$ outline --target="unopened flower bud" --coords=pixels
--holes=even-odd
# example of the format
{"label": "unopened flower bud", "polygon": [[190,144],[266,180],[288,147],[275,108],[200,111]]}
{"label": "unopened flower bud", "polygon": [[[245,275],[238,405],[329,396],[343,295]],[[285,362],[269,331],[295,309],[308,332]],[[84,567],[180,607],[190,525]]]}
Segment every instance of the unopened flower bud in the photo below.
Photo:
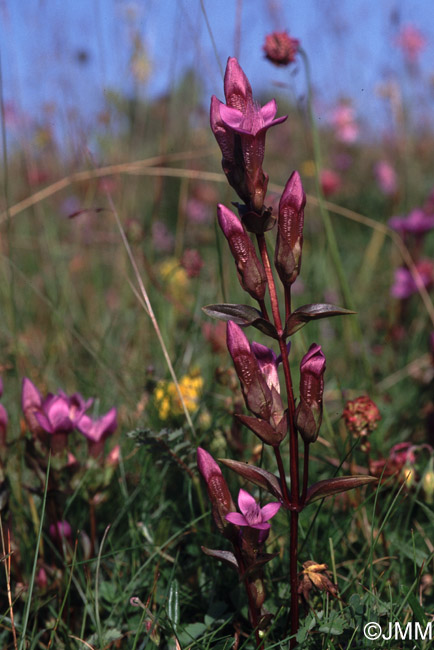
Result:
{"label": "unopened flower bud", "polygon": [[288,287],[295,281],[300,271],[301,263],[303,238],[304,210],[306,198],[298,171],[294,171],[287,183],[281,197],[279,205],[278,228],[275,253],[275,267],[283,284]]}
{"label": "unopened flower bud", "polygon": [[248,340],[241,328],[233,322],[229,321],[227,327],[227,345],[235,366],[247,408],[256,416],[265,420],[269,421],[271,417],[273,400],[271,391],[265,379],[260,370],[258,361],[253,353]]}
{"label": "unopened flower bud", "polygon": [[223,205],[219,204],[217,210],[219,224],[228,242],[235,261],[240,283],[244,290],[257,300],[263,300],[265,295],[266,286],[267,282],[265,272],[261,263],[258,258],[253,244],[238,217],[230,210]]}
{"label": "unopened flower bud", "polygon": [[323,376],[326,368],[326,360],[319,344],[312,344],[307,353],[303,358],[300,365],[300,401],[297,407],[295,415],[295,422],[298,430],[303,439],[307,443],[311,443],[316,441],[322,421],[323,402],[324,380]]}
{"label": "unopened flower bud", "polygon": [[208,452],[199,447],[197,450],[197,462],[198,468],[206,483],[208,495],[211,503],[214,520],[220,532],[225,533],[230,526],[229,522],[227,521],[226,516],[231,512],[235,512],[236,508],[231,496],[229,489],[218,464]]}

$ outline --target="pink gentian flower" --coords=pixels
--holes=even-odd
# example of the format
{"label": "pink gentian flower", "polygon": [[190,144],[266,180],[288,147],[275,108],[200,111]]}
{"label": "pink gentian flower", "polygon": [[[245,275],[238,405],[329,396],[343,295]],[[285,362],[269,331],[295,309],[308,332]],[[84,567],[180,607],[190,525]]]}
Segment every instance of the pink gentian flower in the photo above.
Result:
{"label": "pink gentian flower", "polygon": [[262,170],[265,147],[265,136],[269,128],[286,120],[287,116],[275,119],[277,107],[274,99],[261,108],[253,101],[251,85],[236,58],[232,57],[228,59],[225,75],[224,86],[226,105],[215,96],[211,98],[210,121],[212,130],[222,153],[222,166],[229,182],[249,209],[261,216],[269,177]]}
{"label": "pink gentian flower", "polygon": [[77,425],[84,413],[93,403],[92,399],[85,401],[83,397],[77,393],[69,397],[61,390],[57,395],[48,394],[41,404],[39,410],[35,411],[35,416],[39,424],[46,432],[51,434],[71,432]]}
{"label": "pink gentian flower", "polygon": [[106,414],[95,420],[87,415],[82,415],[76,426],[79,431],[91,442],[98,443],[103,440],[109,435],[114,432],[117,426],[117,411],[115,407],[112,407]]}
{"label": "pink gentian flower", "polygon": [[263,531],[270,529],[269,519],[275,516],[282,505],[277,502],[270,503],[261,508],[254,498],[246,491],[240,488],[238,500],[238,505],[242,514],[234,512],[228,513],[226,516],[227,521],[242,527],[249,527]]}

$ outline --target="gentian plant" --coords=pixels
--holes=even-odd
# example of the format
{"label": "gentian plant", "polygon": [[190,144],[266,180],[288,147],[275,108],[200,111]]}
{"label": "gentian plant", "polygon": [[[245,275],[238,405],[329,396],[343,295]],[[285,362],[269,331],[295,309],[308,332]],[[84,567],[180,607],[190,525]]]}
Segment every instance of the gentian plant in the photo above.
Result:
{"label": "gentian plant", "polygon": [[[265,593],[262,573],[264,565],[275,556],[265,553],[265,542],[270,530],[270,520],[281,507],[290,513],[290,604],[291,648],[295,648],[299,619],[299,608],[298,523],[299,513],[313,501],[378,480],[366,475],[331,478],[309,486],[309,448],[318,438],[322,417],[326,360],[320,344],[313,343],[300,363],[300,398],[295,398],[289,360],[289,338],[312,320],[355,313],[330,304],[307,304],[292,310],[291,289],[300,272],[302,259],[304,212],[306,198],[298,171],[292,173],[281,196],[277,216],[265,203],[269,176],[262,170],[267,130],[284,122],[286,117],[276,118],[277,106],[273,99],[262,108],[254,102],[249,81],[235,58],[229,58],[224,79],[225,104],[213,96],[211,103],[211,127],[221,150],[223,172],[243,203],[235,203],[238,215],[220,203],[217,209],[218,221],[232,253],[241,286],[258,304],[259,309],[245,304],[220,304],[207,306],[203,310],[210,316],[227,321],[227,347],[232,358],[249,415],[237,414],[238,420],[274,451],[277,475],[263,468],[230,459],[221,459],[222,463],[243,478],[269,493],[275,500],[261,507],[247,491],[240,489],[237,512],[220,467],[206,450],[198,448],[198,467],[206,483],[215,522],[221,534],[232,543],[233,552],[203,548],[205,553],[226,562],[237,570],[246,590],[251,624],[255,631],[257,648],[262,648],[265,630],[272,616],[264,609]],[[278,345],[278,353],[264,345],[250,341],[243,330],[249,326],[257,329]],[[283,289],[284,305],[281,305],[266,241],[266,231],[275,237],[274,267]],[[285,468],[281,445],[287,437],[289,445],[289,473]],[[283,366],[284,388],[279,385],[278,366]],[[267,292],[271,315],[266,304]],[[303,453],[298,450],[301,442]]]}

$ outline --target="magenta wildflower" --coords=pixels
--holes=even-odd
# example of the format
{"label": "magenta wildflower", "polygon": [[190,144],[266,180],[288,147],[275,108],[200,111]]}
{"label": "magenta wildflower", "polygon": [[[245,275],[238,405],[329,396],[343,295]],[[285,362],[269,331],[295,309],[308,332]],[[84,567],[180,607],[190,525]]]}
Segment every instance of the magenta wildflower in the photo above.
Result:
{"label": "magenta wildflower", "polygon": [[[399,299],[406,299],[418,291],[418,285],[408,269],[403,267],[400,267],[395,270],[394,282],[390,292],[393,297]],[[434,283],[434,265],[432,260],[425,259],[427,260],[421,260],[416,266],[421,278],[424,287],[428,288]]]}
{"label": "magenta wildflower", "polygon": [[5,408],[1,403],[0,405],[0,447],[4,447],[4,446],[6,442],[8,422],[8,416],[7,412]]}
{"label": "magenta wildflower", "polygon": [[336,136],[341,142],[350,144],[356,141],[359,133],[359,129],[355,119],[354,111],[353,107],[346,103],[342,103],[337,106],[333,112],[331,117],[331,121],[335,129]]}
{"label": "magenta wildflower", "polygon": [[76,425],[77,429],[89,440],[94,443],[98,443],[109,435],[114,432],[117,427],[117,409],[113,406],[106,414],[95,420],[87,415],[82,415]]}
{"label": "magenta wildflower", "polygon": [[409,213],[407,217],[402,217],[396,216],[391,218],[388,223],[389,227],[402,234],[412,234],[418,236],[424,235],[427,232],[434,229],[434,215],[430,215],[420,208],[416,208]]}
{"label": "magenta wildflower", "polygon": [[261,170],[264,156],[266,130],[286,120],[287,116],[275,119],[277,107],[274,99],[262,107],[253,102],[251,86],[236,58],[228,58],[225,75],[224,86],[226,105],[213,96],[211,100],[210,121],[212,130],[222,153],[222,167],[230,184],[249,209],[261,215],[269,177]]}
{"label": "magenta wildflower", "polygon": [[43,430],[50,434],[63,433],[71,432],[77,425],[84,413],[91,405],[93,401],[92,399],[85,401],[83,397],[77,393],[69,397],[61,390],[57,395],[49,394],[43,399],[38,410],[35,411],[35,416],[39,424]]}
{"label": "magenta wildflower", "polygon": [[269,530],[271,526],[268,522],[271,518],[275,516],[282,505],[277,502],[270,503],[261,508],[254,498],[246,491],[240,488],[238,499],[238,505],[242,514],[235,512],[228,513],[226,516],[227,521],[239,526],[244,526],[260,530]]}
{"label": "magenta wildflower", "polygon": [[267,59],[276,65],[285,66],[295,61],[295,57],[298,52],[300,43],[298,39],[290,37],[286,31],[281,32],[274,32],[267,35],[263,49]]}
{"label": "magenta wildflower", "polygon": [[397,175],[395,170],[389,162],[385,160],[380,160],[382,161],[377,162],[374,168],[374,172],[377,183],[381,191],[386,195],[393,195],[397,191],[398,187],[398,182]]}
{"label": "magenta wildflower", "polygon": [[68,521],[64,520],[50,524],[49,529],[49,534],[52,540],[60,545],[65,541],[72,545],[72,530],[71,526]]}
{"label": "magenta wildflower", "polygon": [[340,190],[342,185],[342,181],[340,175],[336,172],[330,169],[323,169],[320,174],[320,182],[322,191],[325,197],[330,196]]}

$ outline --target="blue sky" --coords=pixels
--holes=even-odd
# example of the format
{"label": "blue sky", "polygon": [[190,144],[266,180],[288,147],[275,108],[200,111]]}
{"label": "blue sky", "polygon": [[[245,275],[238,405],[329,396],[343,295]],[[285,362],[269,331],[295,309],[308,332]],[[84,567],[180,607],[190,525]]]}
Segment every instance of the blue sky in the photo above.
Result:
{"label": "blue sky", "polygon": [[[188,66],[194,66],[204,79],[207,94],[215,93],[222,98],[221,73],[199,0],[0,0],[0,40],[4,99],[28,115],[30,120],[37,119],[48,105],[55,128],[68,131],[79,121],[90,127],[104,104],[104,94],[109,88],[131,93],[135,86],[130,63],[134,35],[139,35],[149,58],[150,78],[139,90],[145,96],[155,96],[168,90]],[[240,60],[256,91],[262,90],[273,95],[274,84],[286,84],[295,100],[305,94],[304,74],[300,66],[280,70],[264,60],[262,49],[265,35],[274,29],[285,29],[300,40],[310,59],[314,84],[317,94],[317,113],[325,115],[340,96],[351,97],[361,122],[383,126],[387,123],[385,102],[378,97],[377,88],[380,81],[398,79],[405,98],[417,104],[423,120],[430,115],[428,83],[434,79],[434,3],[430,0],[406,1],[390,0],[248,0],[203,0],[221,64],[238,51]],[[427,45],[420,58],[420,68],[416,82],[406,74],[402,55],[394,43],[400,25],[411,23],[421,30],[427,40]],[[237,6],[242,9],[240,39],[235,38]],[[80,53],[88,57],[85,65],[78,62]]]}

